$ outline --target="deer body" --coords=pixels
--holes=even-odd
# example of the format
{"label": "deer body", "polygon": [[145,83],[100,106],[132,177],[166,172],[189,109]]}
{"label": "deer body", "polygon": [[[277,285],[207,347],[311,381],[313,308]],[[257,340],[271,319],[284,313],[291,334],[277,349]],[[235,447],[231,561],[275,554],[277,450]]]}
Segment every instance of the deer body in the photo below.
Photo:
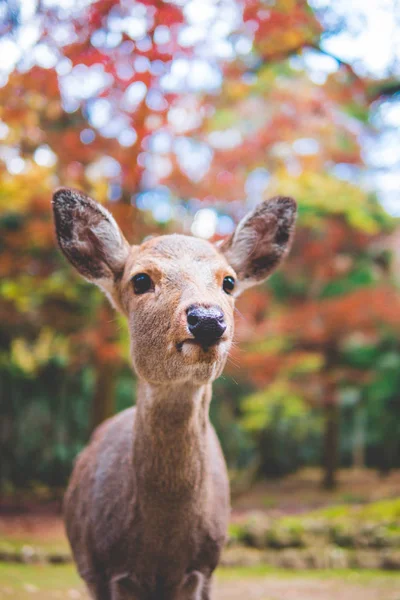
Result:
{"label": "deer body", "polygon": [[130,247],[112,217],[105,209],[79,192],[61,188],[55,195],[53,202],[58,240],[65,255],[83,276],[99,285],[117,308],[127,316],[130,333],[132,362],[138,376],[137,406],[123,412],[101,425],[95,432],[88,446],[78,458],[65,499],[65,514],[67,533],[79,571],[95,600],[209,600],[211,596],[211,578],[225,540],[229,513],[229,487],[225,463],[219,443],[208,417],[211,398],[211,382],[221,374],[233,337],[233,298],[239,291],[265,278],[285,255],[290,245],[295,215],[295,202],[287,198],[277,198],[261,205],[240,223],[235,233],[219,247],[199,239],[178,235],[163,236],[146,241],[140,246]]}

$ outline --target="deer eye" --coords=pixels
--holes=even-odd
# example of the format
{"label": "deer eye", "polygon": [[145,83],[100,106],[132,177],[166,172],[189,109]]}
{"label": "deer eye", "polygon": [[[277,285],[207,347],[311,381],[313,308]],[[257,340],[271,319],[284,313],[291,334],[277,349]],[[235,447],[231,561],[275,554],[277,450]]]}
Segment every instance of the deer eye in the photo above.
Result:
{"label": "deer eye", "polygon": [[150,277],[145,273],[140,273],[135,275],[132,279],[133,286],[135,294],[143,294],[153,289],[153,283]]}
{"label": "deer eye", "polygon": [[226,276],[223,281],[223,290],[228,294],[230,294],[233,290],[235,286],[235,282],[234,278],[230,276]]}

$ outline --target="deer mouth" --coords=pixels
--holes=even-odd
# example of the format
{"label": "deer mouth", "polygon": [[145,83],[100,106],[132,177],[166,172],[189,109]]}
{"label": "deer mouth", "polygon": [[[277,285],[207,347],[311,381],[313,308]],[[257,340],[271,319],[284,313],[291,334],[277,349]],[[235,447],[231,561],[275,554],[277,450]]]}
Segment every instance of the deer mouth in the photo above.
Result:
{"label": "deer mouth", "polygon": [[209,341],[207,342],[203,341],[193,338],[187,338],[182,341],[177,343],[176,346],[177,349],[180,353],[182,350],[184,345],[187,344],[198,347],[205,352],[207,352],[211,349],[216,347],[220,345],[224,340],[222,337],[210,343]]}

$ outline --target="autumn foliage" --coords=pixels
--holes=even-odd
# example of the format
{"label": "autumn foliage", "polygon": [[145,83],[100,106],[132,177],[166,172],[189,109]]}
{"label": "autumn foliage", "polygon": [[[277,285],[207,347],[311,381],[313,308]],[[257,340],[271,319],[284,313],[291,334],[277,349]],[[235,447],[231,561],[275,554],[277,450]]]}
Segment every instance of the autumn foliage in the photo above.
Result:
{"label": "autumn foliage", "polygon": [[[352,461],[351,442],[343,452],[339,446],[339,420],[362,410],[367,416],[363,459],[383,469],[398,465],[398,457],[382,463],[375,457],[388,435],[387,424],[374,425],[372,416],[391,407],[400,414],[395,365],[399,366],[400,296],[394,280],[389,239],[397,226],[355,176],[364,169],[360,140],[371,110],[371,81],[356,75],[351,67],[331,57],[334,68],[317,76],[309,62],[321,54],[320,41],[325,27],[305,0],[247,1],[233,3],[236,14],[215,12],[198,26],[195,13],[176,2],[99,0],[69,12],[55,6],[36,9],[41,33],[30,54],[23,55],[0,89],[0,133],[4,141],[0,162],[0,211],[1,245],[0,282],[2,419],[6,425],[0,435],[0,444],[9,459],[2,479],[21,484],[16,473],[34,471],[33,477],[61,484],[92,426],[132,401],[125,329],[98,293],[72,274],[55,247],[49,202],[52,192],[59,184],[80,188],[109,206],[130,242],[137,242],[149,234],[178,230],[188,233],[200,210],[210,208],[217,224],[210,235],[221,237],[259,200],[277,193],[294,196],[299,204],[298,234],[285,268],[260,289],[247,292],[238,306],[237,343],[227,369],[227,380],[219,382],[221,405],[212,410],[233,469],[256,462],[262,474],[278,474],[294,466],[268,468],[268,455],[276,447],[279,428],[284,426],[299,446],[313,445],[312,459],[325,464],[325,483],[333,486],[337,461]],[[49,433],[50,445],[42,468],[26,454],[17,458],[12,450],[26,433],[21,421],[25,410]],[[8,31],[11,40],[23,35],[27,24],[14,22]],[[33,441],[31,446],[43,457],[41,441]],[[325,454],[318,451],[325,430]],[[391,437],[395,454],[397,429]],[[39,49],[50,61],[41,60]]]}

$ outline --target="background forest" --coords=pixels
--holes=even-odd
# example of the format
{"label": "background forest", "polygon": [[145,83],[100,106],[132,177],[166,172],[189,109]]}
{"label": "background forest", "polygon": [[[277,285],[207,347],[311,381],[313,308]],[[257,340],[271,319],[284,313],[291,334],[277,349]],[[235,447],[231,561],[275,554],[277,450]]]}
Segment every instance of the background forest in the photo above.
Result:
{"label": "background forest", "polygon": [[51,193],[59,184],[80,188],[109,207],[132,244],[156,233],[184,232],[210,239],[226,236],[245,212],[264,198],[278,194],[294,196],[300,205],[295,245],[285,266],[262,287],[247,291],[238,304],[236,344],[223,377],[215,384],[212,418],[222,442],[235,486],[248,486],[253,480],[285,475],[305,466],[321,467],[321,482],[334,487],[337,466],[371,467],[385,473],[400,466],[400,292],[398,288],[400,192],[400,15],[396,1],[375,2],[311,0],[212,0],[130,1],[124,0],[2,1],[0,7],[0,483],[2,490],[65,486],[74,459],[97,423],[134,402],[135,387],[129,364],[126,327],[97,290],[74,275],[56,246],[50,208]]}

